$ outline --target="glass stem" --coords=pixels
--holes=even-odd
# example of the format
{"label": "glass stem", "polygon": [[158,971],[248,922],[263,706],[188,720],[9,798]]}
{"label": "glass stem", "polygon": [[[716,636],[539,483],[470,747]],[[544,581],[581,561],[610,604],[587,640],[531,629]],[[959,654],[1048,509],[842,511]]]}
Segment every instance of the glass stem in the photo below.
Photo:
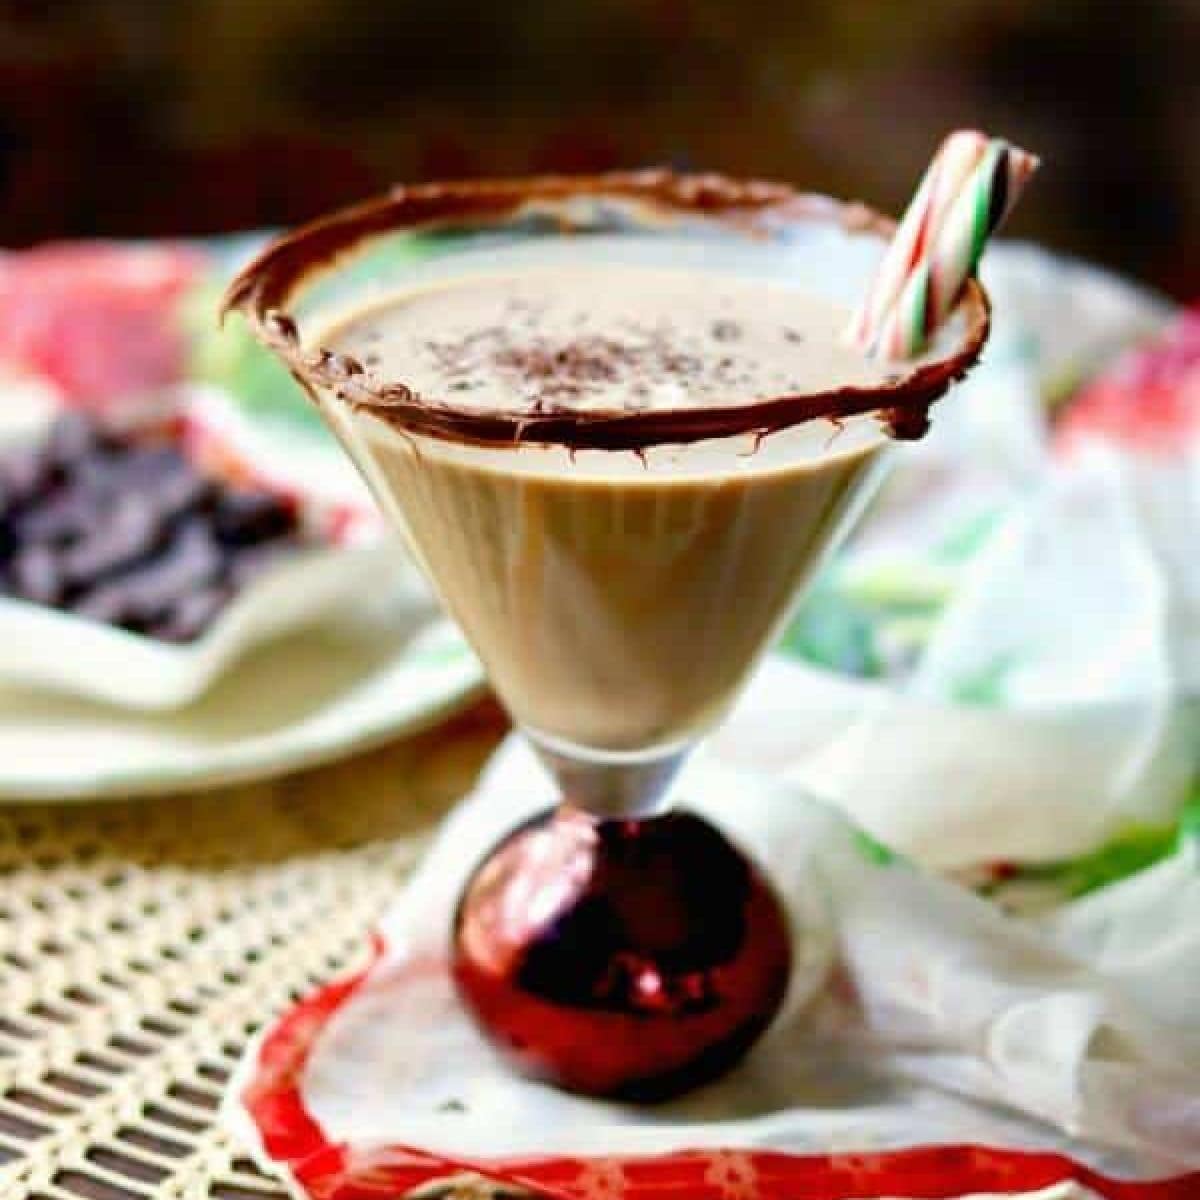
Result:
{"label": "glass stem", "polygon": [[669,790],[692,747],[690,743],[646,752],[597,752],[563,745],[527,732],[530,741],[544,766],[557,783],[562,801],[601,819],[636,820],[661,815],[669,806]]}

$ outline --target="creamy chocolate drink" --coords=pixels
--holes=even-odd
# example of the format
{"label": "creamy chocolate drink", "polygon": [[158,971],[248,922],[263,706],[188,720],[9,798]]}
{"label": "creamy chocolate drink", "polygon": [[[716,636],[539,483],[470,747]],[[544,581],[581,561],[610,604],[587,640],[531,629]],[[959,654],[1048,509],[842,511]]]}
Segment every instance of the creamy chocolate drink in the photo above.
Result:
{"label": "creamy chocolate drink", "polygon": [[[375,408],[343,405],[326,396],[322,404],[385,510],[402,526],[444,601],[482,657],[492,681],[517,720],[542,738],[596,750],[629,751],[680,743],[707,727],[725,706],[849,515],[847,511],[887,434],[874,415],[805,421],[782,431],[627,450],[542,445],[490,446],[414,433]],[[312,344],[354,360],[370,379],[403,380],[416,399],[435,396],[469,412],[675,411],[748,404],[778,396],[880,386],[888,369],[842,344],[845,310],[791,285],[720,272],[592,261],[469,273],[374,299],[314,333]]]}
{"label": "creamy chocolate drink", "polygon": [[[798,1003],[819,985],[805,921],[786,911],[765,876],[714,827],[694,813],[671,811],[671,784],[692,743],[718,717],[866,493],[882,446],[926,433],[930,408],[977,359],[988,333],[988,298],[974,279],[923,355],[886,368],[843,347],[839,332],[874,276],[893,226],[866,208],[764,182],[655,172],[405,185],[277,239],[231,283],[223,309],[240,311],[318,405],[481,655],[499,694],[536,747],[562,803],[509,833],[472,870],[455,909],[447,965],[462,1003],[491,1042],[527,1075],[587,1094],[658,1101],[707,1081],[739,1060],[791,995]],[[941,291],[915,293],[906,335],[916,339]],[[462,855],[487,825],[469,818],[456,845]],[[514,779],[513,811],[528,811],[527,782]]]}

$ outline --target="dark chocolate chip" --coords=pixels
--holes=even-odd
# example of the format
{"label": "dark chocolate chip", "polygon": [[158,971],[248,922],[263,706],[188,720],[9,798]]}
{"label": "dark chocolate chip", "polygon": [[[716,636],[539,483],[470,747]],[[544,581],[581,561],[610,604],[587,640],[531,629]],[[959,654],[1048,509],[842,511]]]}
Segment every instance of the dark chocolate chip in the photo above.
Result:
{"label": "dark chocolate chip", "polygon": [[82,412],[72,411],[62,415],[54,422],[46,443],[45,453],[49,462],[61,469],[69,468],[81,460],[96,448],[99,438],[99,431],[95,422]]}
{"label": "dark chocolate chip", "polygon": [[188,464],[176,448],[165,445],[153,445],[121,448],[111,453],[88,456],[77,465],[80,481],[99,496],[111,497],[130,490],[141,490],[156,487]]}
{"label": "dark chocolate chip", "polygon": [[43,545],[34,545],[19,549],[10,564],[10,577],[14,593],[22,598],[46,605],[55,605],[62,599],[64,592],[63,572],[58,558],[51,549]]}
{"label": "dark chocolate chip", "polygon": [[178,471],[161,481],[149,494],[153,503],[157,506],[162,519],[172,521],[206,506],[215,501],[216,489],[214,483],[187,464],[183,464]]}
{"label": "dark chocolate chip", "polygon": [[230,598],[228,590],[217,585],[193,592],[182,598],[162,620],[151,626],[150,631],[154,636],[170,642],[186,642],[194,640],[212,625]]}
{"label": "dark chocolate chip", "polygon": [[292,531],[295,526],[295,518],[290,506],[278,498],[266,493],[241,490],[227,492],[219,497],[214,514],[214,527],[220,540],[229,545],[247,545],[269,540]]}
{"label": "dark chocolate chip", "polygon": [[13,526],[17,537],[22,541],[45,542],[61,546],[85,536],[94,531],[102,518],[94,493],[82,486],[68,486],[58,490],[42,503],[30,507],[13,518]]}
{"label": "dark chocolate chip", "polygon": [[42,449],[38,447],[30,449],[24,448],[9,452],[0,462],[0,484],[8,506],[15,508],[21,508],[31,503],[51,484],[53,475],[52,468]]}
{"label": "dark chocolate chip", "polygon": [[80,616],[112,625],[123,625],[132,619],[131,602],[127,589],[118,581],[89,590],[77,597],[70,606],[72,612]]}
{"label": "dark chocolate chip", "polygon": [[85,538],[63,553],[62,563],[65,580],[73,587],[85,587],[148,557],[157,547],[161,531],[161,521],[153,506],[141,495],[127,492],[115,502],[104,521]]}
{"label": "dark chocolate chip", "polygon": [[129,595],[132,610],[147,621],[158,619],[190,592],[216,582],[224,565],[223,556],[206,522],[193,517],[182,525],[161,555],[126,575],[122,582]]}

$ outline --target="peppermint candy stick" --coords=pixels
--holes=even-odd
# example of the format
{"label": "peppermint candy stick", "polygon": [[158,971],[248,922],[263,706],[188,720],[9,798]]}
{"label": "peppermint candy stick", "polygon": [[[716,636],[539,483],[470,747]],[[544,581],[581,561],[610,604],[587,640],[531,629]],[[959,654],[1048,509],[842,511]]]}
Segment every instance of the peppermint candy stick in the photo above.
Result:
{"label": "peppermint candy stick", "polygon": [[1038,164],[1038,159],[995,138],[987,147],[984,156],[959,191],[936,238],[909,277],[880,329],[876,352],[887,358],[902,359],[917,356],[953,309],[968,278],[974,274],[988,238],[1006,218]]}
{"label": "peppermint candy stick", "polygon": [[[863,348],[889,358],[912,358],[923,350],[934,332],[952,311],[968,278],[974,273],[987,240],[1007,216],[1038,165],[1038,159],[1000,139],[977,141],[982,135],[967,133],[950,135],[935,158],[940,187],[931,187],[923,199],[924,182],[885,256],[884,265],[848,331],[852,340]],[[918,240],[905,227],[914,208],[918,214],[913,220],[922,233]],[[897,279],[898,264],[909,263],[903,278]]]}
{"label": "peppermint candy stick", "polygon": [[847,329],[848,341],[869,351],[889,311],[900,295],[909,277],[941,230],[944,220],[967,177],[984,156],[990,141],[983,133],[971,130],[958,130],[946,136],[931,162],[890,243],[867,294]]}

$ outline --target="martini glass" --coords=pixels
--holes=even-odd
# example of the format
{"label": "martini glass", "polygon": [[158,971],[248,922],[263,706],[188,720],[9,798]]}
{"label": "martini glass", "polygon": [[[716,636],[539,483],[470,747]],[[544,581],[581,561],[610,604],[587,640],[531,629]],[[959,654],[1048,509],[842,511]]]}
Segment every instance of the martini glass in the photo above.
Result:
{"label": "martini glass", "polygon": [[715,1077],[745,1053],[776,1015],[787,993],[794,945],[803,936],[756,865],[711,824],[671,803],[671,785],[688,754],[725,711],[823,560],[862,511],[889,443],[925,433],[929,405],[975,362],[988,333],[987,301],[976,283],[924,358],[898,367],[884,382],[694,408],[503,411],[415,393],[402,378],[382,378],[364,361],[321,344],[346,316],[394,293],[489,272],[581,263],[669,265],[786,283],[849,307],[858,301],[892,227],[870,211],[770,184],[653,173],[436,185],[406,189],[331,216],[276,241],[237,278],[227,297],[309,393],[481,658],[497,693],[558,786],[560,805],[514,831],[476,867],[459,901],[449,958],[460,995],[486,1036],[524,1073],[588,1094],[659,1100]]}

